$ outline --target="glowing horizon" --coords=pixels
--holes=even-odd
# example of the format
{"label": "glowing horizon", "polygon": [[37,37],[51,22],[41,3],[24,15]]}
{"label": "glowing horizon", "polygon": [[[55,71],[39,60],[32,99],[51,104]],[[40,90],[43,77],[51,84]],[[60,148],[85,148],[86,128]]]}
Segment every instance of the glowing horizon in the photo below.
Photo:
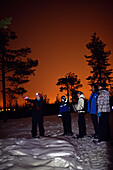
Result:
{"label": "glowing horizon", "polygon": [[[26,1],[19,1],[17,2],[13,0],[12,4],[7,0],[7,2],[2,1],[0,7],[1,15],[1,19],[11,16],[13,18],[11,26],[11,30],[17,34],[18,38],[10,43],[11,48],[16,49],[27,47],[30,47],[32,52],[29,56],[30,56],[34,59],[38,59],[39,63],[34,76],[30,77],[30,82],[24,86],[28,92],[26,94],[31,98],[35,98],[35,93],[38,92],[46,94],[50,98],[50,102],[54,102],[58,93],[60,97],[63,93],[59,92],[59,88],[56,84],[58,79],[65,76],[67,73],[71,72],[77,74],[78,77],[83,85],[83,87],[79,89],[84,93],[85,97],[88,99],[90,95],[90,88],[86,79],[90,74],[91,69],[87,64],[86,60],[84,55],[90,54],[85,45],[90,41],[92,35],[95,31],[102,41],[107,44],[106,49],[111,51],[109,63],[111,64],[110,68],[113,68],[113,57],[112,53],[113,49],[113,19],[112,21],[113,14],[112,10],[113,2],[106,0],[101,2],[96,0],[94,2],[90,1],[85,2],[84,0],[80,1],[69,0],[65,1],[61,0],[62,1],[54,0],[55,1],[47,0],[43,1],[37,0],[36,2]],[[2,98],[2,93],[0,96],[0,101]],[[0,89],[2,87],[0,84]],[[23,100],[22,98],[19,100]]]}

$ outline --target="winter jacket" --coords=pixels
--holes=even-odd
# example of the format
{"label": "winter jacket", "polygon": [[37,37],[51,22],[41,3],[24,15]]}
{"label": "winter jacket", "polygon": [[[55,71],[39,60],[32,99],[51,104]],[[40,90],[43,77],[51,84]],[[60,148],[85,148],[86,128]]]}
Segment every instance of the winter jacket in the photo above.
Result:
{"label": "winter jacket", "polygon": [[64,103],[60,105],[59,113],[70,111],[69,110],[67,103]]}
{"label": "winter jacket", "polygon": [[97,92],[92,92],[94,93],[91,93],[88,103],[88,108],[87,112],[90,112],[90,114],[96,114],[97,110],[96,101],[97,103]]}
{"label": "winter jacket", "polygon": [[104,89],[99,90],[98,97],[97,98],[98,112],[110,112],[110,101],[108,88],[107,90],[106,88]]}
{"label": "winter jacket", "polygon": [[41,112],[45,110],[45,106],[43,101],[42,100],[38,101],[36,98],[35,100],[31,99],[27,98],[29,99],[26,99],[28,102],[33,103],[33,110],[31,111],[37,111]]}
{"label": "winter jacket", "polygon": [[84,98],[85,98],[83,94],[82,93],[79,97],[78,102],[77,104],[73,105],[73,108],[75,112],[78,111],[78,113],[82,113],[85,112],[84,109]]}

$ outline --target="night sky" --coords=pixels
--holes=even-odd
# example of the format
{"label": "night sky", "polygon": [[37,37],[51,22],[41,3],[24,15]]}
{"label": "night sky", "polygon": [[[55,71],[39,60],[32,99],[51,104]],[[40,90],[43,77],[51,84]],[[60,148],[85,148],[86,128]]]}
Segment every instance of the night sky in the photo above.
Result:
{"label": "night sky", "polygon": [[[90,75],[91,68],[87,65],[84,55],[90,54],[86,47],[86,45],[90,40],[92,34],[96,32],[99,37],[103,41],[107,44],[106,50],[111,50],[111,53],[113,53],[113,0],[35,0],[17,0],[4,0],[0,2],[0,20],[6,17],[13,17],[11,28],[17,34],[18,38],[11,43],[11,48],[18,49],[26,46],[31,48],[32,52],[29,56],[39,60],[39,64],[37,68],[34,76],[30,77],[30,82],[25,86],[28,91],[26,94],[31,98],[34,98],[36,92],[47,94],[48,98],[50,98],[50,102],[54,102],[58,93],[59,93],[60,97],[63,93],[59,92],[59,87],[56,85],[58,78],[64,77],[66,73],[72,72],[78,75],[78,78],[80,78],[83,85],[83,87],[79,89],[84,92],[87,99],[91,93],[90,88],[87,84],[89,82],[85,79]],[[110,59],[111,69],[113,66],[113,54],[111,54]]]}

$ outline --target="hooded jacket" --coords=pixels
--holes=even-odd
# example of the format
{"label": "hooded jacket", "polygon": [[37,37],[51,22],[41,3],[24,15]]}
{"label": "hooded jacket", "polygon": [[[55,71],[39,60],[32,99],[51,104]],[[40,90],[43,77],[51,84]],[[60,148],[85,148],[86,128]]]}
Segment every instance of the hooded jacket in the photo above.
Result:
{"label": "hooded jacket", "polygon": [[97,101],[98,108],[98,112],[110,112],[110,103],[109,92],[107,88],[102,88],[104,89],[99,90]]}
{"label": "hooded jacket", "polygon": [[84,101],[85,97],[82,93],[79,97],[78,102],[77,104],[73,105],[73,108],[75,112],[78,111],[78,113],[82,113],[85,112],[84,109]]}
{"label": "hooded jacket", "polygon": [[96,114],[97,110],[96,101],[97,103],[97,92],[92,92],[94,93],[91,93],[88,103],[88,108],[87,112],[90,112],[90,114]]}

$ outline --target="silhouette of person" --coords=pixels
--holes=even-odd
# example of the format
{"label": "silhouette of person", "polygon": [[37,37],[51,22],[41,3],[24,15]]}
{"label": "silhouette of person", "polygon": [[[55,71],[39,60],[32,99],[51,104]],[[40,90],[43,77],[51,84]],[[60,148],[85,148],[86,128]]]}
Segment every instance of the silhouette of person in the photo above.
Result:
{"label": "silhouette of person", "polygon": [[93,83],[91,86],[92,90],[91,88],[92,92],[88,101],[88,107],[87,112],[90,112],[91,118],[94,128],[95,133],[92,135],[94,138],[98,138],[99,128],[98,120],[97,113],[97,98],[98,86],[97,88],[96,84]]}
{"label": "silhouette of person", "polygon": [[61,104],[60,105],[58,117],[60,118],[61,116],[62,119],[64,131],[64,134],[62,135],[71,136],[72,136],[71,122],[71,118],[70,111],[68,105],[68,100],[64,97],[66,96],[62,96],[61,99]]}
{"label": "silhouette of person", "polygon": [[73,105],[73,108],[76,113],[77,110],[78,114],[78,121],[79,131],[79,135],[77,135],[77,138],[83,138],[86,134],[86,130],[85,117],[84,104],[84,100],[85,98],[82,92],[80,91],[77,92],[78,99],[78,103]]}
{"label": "silhouette of person", "polygon": [[110,103],[109,92],[107,88],[106,87],[106,82],[102,82],[104,83],[100,83],[98,88],[99,90],[97,100],[97,107],[98,105],[97,115],[99,118],[99,142],[104,141],[108,141],[110,138],[110,130],[109,119],[110,107]]}
{"label": "silhouette of person", "polygon": [[33,101],[33,99],[29,99],[27,96],[23,96],[24,99],[31,103],[33,103],[32,116],[32,127],[31,134],[32,132],[32,137],[36,138],[40,136],[38,136],[37,135],[37,125],[38,123],[39,131],[39,135],[42,136],[44,136],[44,132],[43,121],[43,113],[45,109],[45,108],[42,95],[40,93],[36,93],[36,97]]}

